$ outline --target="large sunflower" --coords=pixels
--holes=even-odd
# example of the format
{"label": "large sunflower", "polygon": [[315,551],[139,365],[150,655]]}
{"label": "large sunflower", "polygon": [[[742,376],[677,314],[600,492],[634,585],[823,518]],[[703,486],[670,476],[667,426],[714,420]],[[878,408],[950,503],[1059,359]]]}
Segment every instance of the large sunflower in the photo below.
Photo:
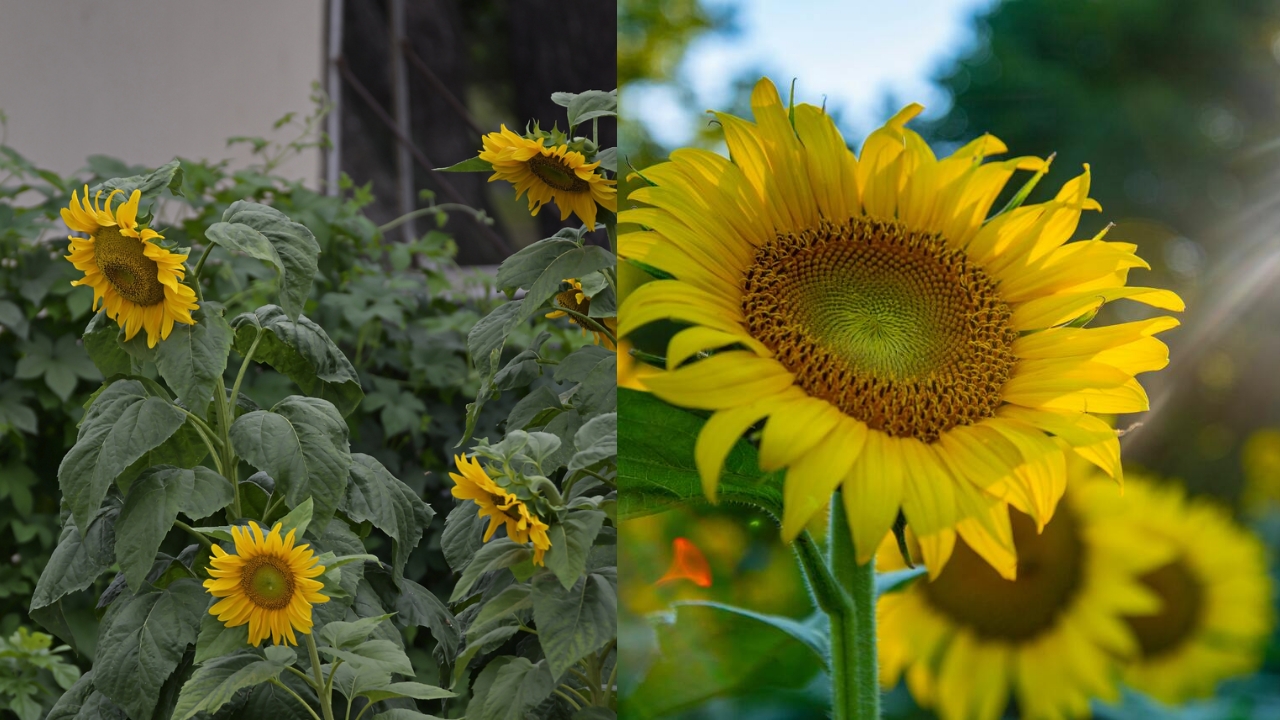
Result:
{"label": "large sunflower", "polygon": [[319,592],[324,584],[314,579],[325,571],[307,544],[295,544],[295,530],[281,538],[282,525],[278,523],[264,536],[262,528],[251,520],[248,527],[235,526],[231,528],[236,554],[229,554],[217,545],[213,546],[210,576],[203,584],[212,596],[224,598],[210,607],[209,612],[230,628],[248,623],[248,641],[255,647],[270,635],[275,644],[297,644],[294,630],[309,634],[313,626],[311,605],[327,602],[329,598]]}
{"label": "large sunflower", "polygon": [[152,229],[138,226],[136,219],[141,193],[135,189],[128,200],[111,209],[111,201],[120,190],[112,191],[101,205],[101,190],[91,203],[87,185],[80,200],[74,190],[69,206],[61,211],[61,216],[71,230],[88,234],[88,238],[70,236],[69,261],[86,276],[71,284],[91,286],[94,292],[93,308],[97,310],[100,302],[105,308],[107,316],[118,322],[125,330],[126,340],[131,339],[141,330],[146,329],[148,347],[153,347],[171,334],[174,323],[195,324],[190,312],[198,308],[194,290],[184,284],[186,255],[171,252],[152,241],[164,238]]}
{"label": "large sunflower", "polygon": [[[687,324],[667,348],[668,372],[644,380],[653,393],[674,405],[715,411],[697,440],[696,459],[707,496],[713,498],[726,451],[749,427],[764,419],[759,460],[763,470],[785,469],[783,536],[792,539],[841,485],[859,561],[866,562],[901,510],[920,538],[925,562],[935,574],[949,557],[961,518],[979,516],[993,537],[1008,538],[1007,520],[990,499],[1003,498],[1040,524],[1047,522],[1065,486],[1064,457],[1052,434],[1118,479],[1120,450],[1113,428],[1090,413],[1126,413],[1147,410],[1148,399],[1133,375],[1165,366],[1168,349],[1152,335],[1178,325],[1168,317],[1090,329],[1069,326],[1112,299],[1127,298],[1165,309],[1182,310],[1182,301],[1169,291],[1125,286],[1129,269],[1146,266],[1129,244],[1093,239],[1069,243],[1082,211],[1100,209],[1088,196],[1089,171],[1065,184],[1054,200],[991,215],[993,203],[1015,170],[1046,171],[1049,163],[1031,156],[984,164],[983,159],[1006,150],[1000,140],[984,135],[941,161],[905,123],[923,109],[911,104],[868,138],[859,158],[848,150],[832,119],[817,107],[799,103],[790,116],[771,81],[761,79],[751,98],[756,123],[719,113],[731,158],[688,148],[642,173],[650,185],[629,196],[649,206],[623,211],[619,220],[643,227],[622,237],[621,254],[675,276],[641,285],[627,298],[620,314],[621,335],[663,318]],[[960,535],[977,533],[978,522],[959,526]]]}
{"label": "large sunflower", "polygon": [[536,216],[542,205],[554,201],[560,210],[562,222],[574,213],[589,229],[594,229],[597,213],[597,204],[616,213],[616,183],[596,172],[599,162],[587,163],[583,154],[569,149],[566,144],[547,148],[542,139],[534,140],[523,137],[509,130],[503,125],[500,132],[491,133],[482,137],[483,149],[478,157],[492,164],[494,172],[489,181],[506,180],[515,186],[518,198],[527,191],[530,213]]}
{"label": "large sunflower", "polygon": [[552,547],[547,531],[550,527],[530,510],[527,504],[502,488],[488,475],[476,459],[459,455],[454,458],[459,473],[449,473],[455,484],[451,491],[452,495],[459,499],[475,501],[479,508],[478,517],[488,517],[490,522],[482,541],[488,542],[498,528],[505,524],[509,538],[516,543],[532,542],[534,547],[533,564],[543,565],[544,554]]}
{"label": "large sunflower", "polygon": [[1211,695],[1219,681],[1257,670],[1274,622],[1271,585],[1262,542],[1232,521],[1227,511],[1203,499],[1188,499],[1180,485],[1158,484],[1131,479],[1126,488],[1126,499],[1143,509],[1135,521],[1152,540],[1169,544],[1175,555],[1140,579],[1161,599],[1159,614],[1127,618],[1141,649],[1137,661],[1129,667],[1125,679],[1132,686],[1170,704]]}
{"label": "large sunflower", "polygon": [[[923,580],[898,593],[882,596],[878,605],[882,686],[893,687],[905,672],[908,688],[922,706],[935,708],[944,720],[994,720],[1002,716],[1012,694],[1024,718],[1077,717],[1088,715],[1091,697],[1115,698],[1119,661],[1136,653],[1138,644],[1124,621],[1124,615],[1154,612],[1159,600],[1138,578],[1169,558],[1166,546],[1149,543],[1126,518],[1139,510],[1125,504],[1113,483],[1101,480],[1074,482],[1052,520],[1038,533],[1031,517],[1011,509],[1013,537],[1019,569],[1016,580],[1005,580],[962,539],[948,564],[935,580]],[[899,565],[897,545],[890,540],[879,555],[884,565]]]}

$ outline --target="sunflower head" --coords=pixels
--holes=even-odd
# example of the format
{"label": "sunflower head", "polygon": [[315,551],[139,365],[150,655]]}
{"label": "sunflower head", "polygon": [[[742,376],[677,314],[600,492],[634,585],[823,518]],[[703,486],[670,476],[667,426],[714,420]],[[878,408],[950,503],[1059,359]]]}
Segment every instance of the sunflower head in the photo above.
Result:
{"label": "sunflower head", "polygon": [[530,213],[536,216],[543,205],[554,201],[561,211],[561,220],[567,219],[572,212],[590,229],[594,229],[597,215],[597,204],[616,213],[616,183],[597,172],[598,162],[588,163],[582,153],[571,149],[568,144],[547,146],[540,132],[533,138],[520,136],[502,125],[500,131],[482,137],[483,148],[478,157],[490,163],[494,171],[489,181],[506,180],[515,186],[518,198],[527,192]]}
{"label": "sunflower head", "polygon": [[518,495],[500,486],[488,475],[475,457],[458,455],[454,458],[458,472],[449,474],[455,483],[451,491],[454,497],[463,500],[473,500],[479,507],[478,517],[490,519],[483,540],[488,542],[499,527],[505,526],[507,535],[513,542],[522,543],[533,542],[535,565],[543,565],[544,554],[552,547],[547,532],[549,527],[530,507],[530,503],[520,499]]}
{"label": "sunflower head", "polygon": [[209,578],[203,585],[214,597],[223,598],[208,610],[229,628],[248,623],[249,643],[256,646],[269,636],[275,644],[297,644],[295,632],[310,633],[312,626],[312,605],[326,602],[330,599],[319,592],[324,585],[316,580],[325,570],[307,544],[295,544],[295,530],[281,537],[282,524],[278,523],[265,535],[257,523],[251,520],[247,526],[234,526],[231,530],[235,545],[235,554],[229,553],[214,545]]}
{"label": "sunflower head", "polygon": [[[1073,451],[1119,479],[1119,445],[1114,429],[1094,414],[1144,412],[1149,402],[1135,375],[1164,367],[1169,352],[1154,335],[1178,325],[1168,316],[1094,329],[1075,326],[1107,301],[1126,298],[1167,310],[1183,309],[1173,292],[1126,286],[1130,269],[1147,267],[1132,244],[1105,241],[1102,235],[1073,241],[1082,212],[1102,209],[1089,195],[1090,169],[1065,183],[1052,201],[997,210],[993,205],[1015,172],[1047,173],[1049,162],[1032,156],[988,162],[1007,148],[987,134],[940,159],[906,124],[924,109],[910,105],[869,136],[855,155],[823,109],[807,104],[784,105],[773,83],[761,79],[750,98],[755,121],[717,112],[730,157],[688,148],[643,171],[648,184],[629,196],[641,205],[618,217],[633,229],[620,237],[620,255],[662,271],[629,294],[619,311],[619,335],[665,319],[684,325],[666,348],[667,371],[644,379],[645,387],[670,404],[712,412],[697,440],[695,454],[704,489],[713,500],[726,453],[746,431],[761,422],[759,463],[766,472],[785,469],[782,535],[790,541],[840,488],[859,562],[867,562],[901,511],[917,535],[925,564],[936,577],[971,520],[998,498],[1044,527],[1066,487],[1066,455]],[[1007,536],[999,538],[1006,558],[1014,552]]]}
{"label": "sunflower head", "polygon": [[71,285],[87,285],[94,290],[93,308],[104,307],[108,316],[124,327],[127,341],[145,328],[149,348],[171,335],[174,323],[195,324],[191,314],[197,307],[195,291],[183,284],[186,255],[171,252],[153,241],[163,239],[155,230],[138,226],[137,215],[141,194],[138,189],[112,211],[112,201],[121,190],[112,191],[103,202],[101,190],[90,203],[88,186],[81,200],[74,191],[68,207],[61,210],[62,219],[72,231],[89,234],[88,238],[71,235],[68,260],[85,275],[83,279],[73,281]]}
{"label": "sunflower head", "polygon": [[1176,703],[1211,695],[1220,681],[1257,670],[1274,623],[1273,590],[1261,541],[1234,522],[1226,510],[1206,500],[1188,498],[1181,486],[1131,476],[1126,485],[1126,499],[1144,508],[1137,521],[1152,541],[1166,544],[1173,550],[1165,561],[1140,577],[1146,589],[1160,598],[1156,612],[1132,613],[1125,620],[1137,639],[1140,653],[1124,678],[1130,685],[1165,702]]}
{"label": "sunflower head", "polygon": [[[902,592],[883,596],[878,603],[882,685],[893,686],[904,676],[911,692],[922,706],[935,708],[943,720],[992,719],[1002,717],[1012,695],[1025,717],[1087,717],[1091,697],[1117,698],[1116,678],[1124,661],[1136,654],[1138,643],[1123,621],[1126,615],[1154,611],[1159,600],[1139,579],[1169,558],[1165,544],[1149,541],[1128,518],[1142,509],[1126,504],[1114,484],[1090,476],[1081,463],[1072,463],[1080,473],[1052,519],[1040,532],[1031,517],[1012,509],[1003,530],[1011,533],[1017,556],[1015,577],[1001,577],[984,557],[996,543],[959,539],[950,562],[936,579],[918,581]],[[879,555],[886,567],[898,566],[897,544],[887,540]]]}
{"label": "sunflower head", "polygon": [[[555,305],[560,308],[546,314],[545,317],[552,319],[568,316],[571,323],[581,326],[584,334],[590,331],[594,338],[595,344],[604,346],[609,349],[616,349],[613,343],[606,334],[583,326],[576,316],[566,313],[565,309],[584,316],[589,316],[591,302],[591,298],[585,295],[580,280],[570,278],[562,281],[570,287],[555,295]],[[616,332],[617,318],[599,318],[596,320],[610,330]]]}

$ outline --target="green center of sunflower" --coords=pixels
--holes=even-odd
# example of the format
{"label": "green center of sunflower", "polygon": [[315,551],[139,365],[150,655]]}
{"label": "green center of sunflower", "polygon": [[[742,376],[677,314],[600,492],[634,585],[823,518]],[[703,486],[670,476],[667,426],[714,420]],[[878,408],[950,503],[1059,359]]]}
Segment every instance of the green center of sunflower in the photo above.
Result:
{"label": "green center of sunflower", "polygon": [[823,398],[872,428],[896,437],[915,437],[930,443],[947,430],[993,415],[1016,360],[1011,348],[1017,334],[1011,323],[1011,311],[997,293],[995,281],[937,233],[914,232],[896,221],[855,218],[841,225],[823,224],[819,229],[781,235],[759,248],[745,278],[743,307],[750,333],[776,353],[776,358],[797,376],[797,382],[812,396]]}
{"label": "green center of sunflower", "polygon": [[98,267],[121,296],[137,305],[150,306],[164,302],[165,290],[159,278],[158,263],[144,255],[144,243],[137,238],[123,236],[117,227],[103,226],[94,235],[94,254]]}
{"label": "green center of sunflower", "polygon": [[1034,638],[1054,625],[1059,615],[1075,596],[1083,579],[1084,548],[1075,518],[1068,507],[1062,505],[1041,533],[1037,533],[1034,522],[1026,515],[1010,509],[1013,537],[1017,555],[1017,579],[1012,581],[1004,579],[980,556],[961,540],[957,541],[952,557],[936,580],[922,583],[924,595],[932,606],[958,624],[968,626],[981,637],[995,640],[1020,641]]}
{"label": "green center of sunflower", "polygon": [[1204,590],[1184,561],[1177,560],[1142,576],[1141,581],[1161,598],[1161,611],[1154,615],[1125,618],[1136,635],[1143,656],[1147,658],[1156,657],[1174,650],[1193,634],[1199,623],[1204,604]]}
{"label": "green center of sunflower", "polygon": [[272,609],[286,608],[292,598],[295,584],[292,573],[282,559],[266,556],[257,556],[246,561],[241,573],[241,585],[247,597],[257,606]]}
{"label": "green center of sunflower", "polygon": [[573,170],[563,161],[556,157],[539,154],[533,156],[528,162],[529,169],[546,184],[555,189],[567,192],[577,193],[589,191],[590,187],[589,183],[579,178]]}

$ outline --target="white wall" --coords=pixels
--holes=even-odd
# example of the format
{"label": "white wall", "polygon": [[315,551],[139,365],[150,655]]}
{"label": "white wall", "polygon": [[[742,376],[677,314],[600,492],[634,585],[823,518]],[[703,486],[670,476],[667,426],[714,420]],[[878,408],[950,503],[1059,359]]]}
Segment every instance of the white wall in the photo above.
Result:
{"label": "white wall", "polygon": [[[0,0],[0,109],[9,116],[7,143],[38,165],[65,174],[82,167],[88,154],[109,154],[132,164],[157,166],[179,156],[197,159],[247,161],[250,153],[243,145],[228,149],[225,139],[238,135],[272,137],[272,123],[288,111],[310,112],[311,83],[322,75],[325,0]],[[315,185],[320,172],[320,152],[312,151],[279,168],[280,174]]]}

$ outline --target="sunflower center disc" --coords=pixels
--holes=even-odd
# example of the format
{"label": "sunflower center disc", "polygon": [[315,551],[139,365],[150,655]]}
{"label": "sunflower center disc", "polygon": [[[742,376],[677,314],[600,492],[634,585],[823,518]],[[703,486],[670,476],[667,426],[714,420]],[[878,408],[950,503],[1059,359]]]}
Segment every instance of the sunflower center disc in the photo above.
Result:
{"label": "sunflower center disc", "polygon": [[580,178],[562,160],[540,154],[536,154],[528,160],[530,170],[545,183],[555,189],[568,192],[584,192],[590,189],[589,183]]}
{"label": "sunflower center disc", "polygon": [[560,306],[584,315],[588,315],[590,308],[590,299],[584,296],[581,303],[578,301],[577,297],[581,290],[574,288],[556,294],[556,300]]}
{"label": "sunflower center disc", "polygon": [[1014,542],[1017,553],[1017,578],[1013,581],[1005,580],[980,556],[961,540],[957,540],[952,556],[936,581],[923,583],[924,594],[931,605],[957,623],[968,626],[981,637],[999,640],[1019,641],[1034,638],[1052,625],[1074,596],[1083,580],[1083,556],[1085,551],[1078,532],[1077,522],[1067,507],[1061,505],[1042,533],[1037,534],[1034,523],[1028,516],[1010,510]]}
{"label": "sunflower center disc", "polygon": [[144,255],[144,243],[136,238],[123,236],[117,227],[102,227],[93,235],[95,259],[100,270],[122,297],[138,305],[151,306],[163,302],[165,298],[164,285],[158,280],[159,272],[157,263]]}
{"label": "sunflower center disc", "polygon": [[280,559],[270,557],[258,556],[248,561],[242,571],[241,584],[248,598],[257,606],[272,609],[279,609],[288,605],[292,597],[294,589],[294,580],[291,572]]}
{"label": "sunflower center disc", "polygon": [[894,437],[915,437],[930,443],[947,430],[993,415],[1016,360],[1011,348],[1017,334],[1012,326],[1010,309],[997,294],[995,281],[937,233],[915,232],[896,222],[857,218],[840,225],[824,224],[819,229],[781,235],[759,248],[745,279],[743,305],[749,332],[773,351],[777,359],[797,376],[797,382],[812,396],[823,398],[850,416]]}
{"label": "sunflower center disc", "polygon": [[1155,615],[1130,617],[1126,619],[1135,634],[1144,657],[1151,658],[1170,652],[1180,646],[1185,639],[1192,635],[1199,622],[1204,603],[1203,590],[1192,573],[1182,560],[1177,560],[1142,576],[1141,581],[1161,598],[1161,611]]}

